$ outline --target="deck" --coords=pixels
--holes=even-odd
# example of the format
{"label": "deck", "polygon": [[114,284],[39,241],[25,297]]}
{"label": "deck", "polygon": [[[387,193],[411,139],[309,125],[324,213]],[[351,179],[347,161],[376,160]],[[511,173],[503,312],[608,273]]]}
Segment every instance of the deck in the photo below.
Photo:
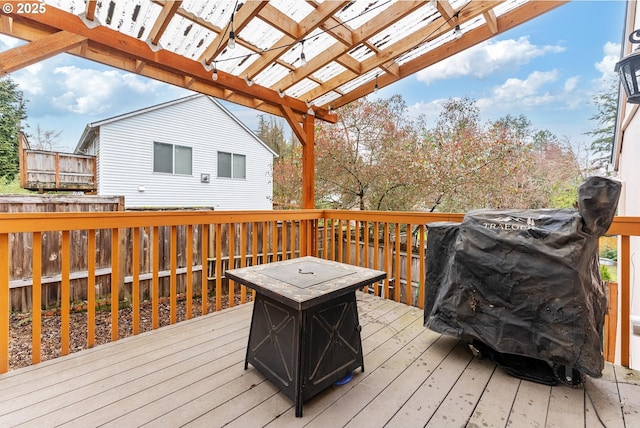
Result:
{"label": "deck", "polygon": [[344,427],[463,427],[640,427],[640,373],[608,364],[601,379],[587,379],[585,388],[575,389],[564,386],[551,387],[511,378],[489,361],[475,359],[461,341],[434,333],[424,328],[420,309],[359,293],[358,297],[366,372],[356,371],[353,380],[345,385],[332,387],[305,403],[302,418],[294,418],[294,404],[253,368],[243,369],[252,305],[247,304],[39,364],[0,375],[0,426],[137,427],[213,427],[222,426],[251,427]]}

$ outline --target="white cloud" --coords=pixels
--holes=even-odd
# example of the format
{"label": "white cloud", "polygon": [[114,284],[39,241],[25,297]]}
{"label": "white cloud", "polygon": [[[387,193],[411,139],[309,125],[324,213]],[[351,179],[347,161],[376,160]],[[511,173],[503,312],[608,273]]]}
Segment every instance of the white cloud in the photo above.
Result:
{"label": "white cloud", "polygon": [[569,78],[565,80],[564,89],[565,92],[569,92],[574,91],[577,87],[580,79],[579,76],[575,76]]}
{"label": "white cloud", "polygon": [[61,66],[54,69],[53,73],[57,79],[61,92],[52,95],[54,103],[63,109],[75,113],[82,114],[101,115],[111,110],[113,106],[122,103],[126,104],[133,93],[140,96],[153,94],[162,83],[149,79],[144,79],[137,76],[116,70],[100,70],[81,68],[74,66]]}
{"label": "white cloud", "polygon": [[497,107],[503,110],[508,110],[510,106],[527,107],[531,107],[549,103],[554,101],[556,97],[549,92],[545,87],[557,81],[559,74],[557,70],[547,71],[548,72],[536,71],[532,72],[526,79],[509,78],[501,85],[492,89],[491,97],[479,99],[477,103],[480,109],[488,109]]}
{"label": "white cloud", "polygon": [[416,118],[421,115],[424,116],[425,120],[429,123],[435,123],[439,115],[442,111],[444,103],[448,101],[447,99],[437,99],[429,102],[423,102],[425,101],[418,102],[412,105],[408,106],[408,112],[410,116]]}
{"label": "white cloud", "polygon": [[615,72],[615,65],[620,59],[621,45],[618,43],[606,42],[603,48],[603,58],[594,64],[595,69],[601,73],[599,78],[595,79],[594,84],[596,88],[596,92],[609,89],[611,82],[617,80],[617,76]]}
{"label": "white cloud", "polygon": [[497,41],[489,41],[470,48],[417,73],[417,79],[429,84],[437,80],[441,80],[469,75],[480,78],[508,69],[515,69],[530,62],[534,58],[546,55],[546,54],[563,52],[565,48],[558,45],[537,46],[532,44],[526,36],[516,40],[512,39]]}
{"label": "white cloud", "polygon": [[43,62],[38,62],[22,69],[21,72],[17,73],[11,75],[12,79],[17,83],[22,91],[28,95],[40,95],[44,93],[46,89],[46,86],[41,78],[43,67]]}
{"label": "white cloud", "polygon": [[22,43],[25,43],[19,39],[1,34],[0,35],[0,47],[0,51],[3,51],[17,46]]}

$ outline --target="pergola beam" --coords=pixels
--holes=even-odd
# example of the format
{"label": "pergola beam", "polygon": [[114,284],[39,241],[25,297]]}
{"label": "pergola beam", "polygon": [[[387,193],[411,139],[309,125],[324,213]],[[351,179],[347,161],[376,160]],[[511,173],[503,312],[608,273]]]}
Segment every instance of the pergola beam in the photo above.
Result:
{"label": "pergola beam", "polygon": [[[282,97],[274,90],[256,85],[249,86],[243,79],[218,70],[218,80],[214,82],[211,78],[211,71],[207,71],[201,63],[167,50],[152,51],[146,43],[122,34],[107,27],[101,26],[90,29],[76,16],[51,7],[46,14],[28,16],[31,23],[21,26],[25,30],[21,35],[15,28],[25,19],[24,15],[12,14],[13,22],[8,35],[29,40],[29,35],[34,29],[33,22],[37,22],[40,30],[52,34],[63,31],[77,35],[91,44],[84,54],[81,50],[72,50],[75,55],[88,57],[90,52],[94,53],[89,59],[132,72],[137,72],[151,78],[180,86],[185,84],[185,76],[198,80],[202,87],[209,89],[203,93],[210,93],[228,89],[247,99],[259,99],[274,107],[268,111],[281,115],[280,105],[286,104],[294,111],[305,114],[308,109],[306,103],[295,98],[286,96]],[[314,107],[316,117],[332,123],[336,121],[335,116],[329,115],[326,109]],[[43,53],[42,57],[51,56],[56,53]],[[1,31],[7,33],[7,26],[1,26]],[[135,61],[143,61],[144,67],[137,65]],[[254,108],[256,103],[252,102],[248,105]]]}
{"label": "pergola beam", "polygon": [[[256,1],[254,0],[245,2],[237,12],[234,11],[234,30],[238,33],[249,24],[252,19],[266,6],[268,5],[268,1]],[[205,61],[208,65],[211,61],[211,59],[216,57],[226,48],[229,38],[229,31],[220,31],[216,37],[202,54],[199,59],[201,61]]]}
{"label": "pergola beam", "polygon": [[46,59],[67,51],[76,47],[85,42],[88,38],[64,31],[59,31],[48,36],[24,45],[16,47],[0,53],[0,75],[13,72]]}
{"label": "pergola beam", "polygon": [[[287,47],[303,38],[317,28],[326,18],[342,8],[348,2],[344,1],[325,2],[317,8],[315,13],[308,16],[298,25],[296,24],[295,36],[288,34],[283,35],[273,46],[283,46],[283,49],[269,51],[262,54],[261,57],[247,68],[246,73],[252,78],[268,67],[271,63],[279,58],[289,50]],[[289,21],[295,24],[289,17],[283,16],[280,22]]]}
{"label": "pergola beam", "polygon": [[171,1],[165,3],[160,14],[156,20],[149,35],[150,43],[154,45],[158,45],[160,39],[164,33],[176,11],[181,5],[183,1]]}
{"label": "pergola beam", "polygon": [[[288,89],[313,73],[317,71],[332,61],[344,56],[346,65],[352,59],[347,53],[361,43],[362,40],[368,39],[419,8],[425,6],[424,1],[403,1],[392,5],[382,14],[375,17],[371,22],[362,26],[357,33],[353,35],[352,45],[346,46],[339,42],[335,43],[324,51],[323,54],[317,56],[308,62],[307,66],[295,70],[291,73],[272,86],[284,90]],[[358,66],[359,70],[353,70],[354,75],[362,72],[362,68]],[[346,68],[353,69],[353,66],[344,65]],[[304,97],[304,99],[314,99],[315,97],[312,98]]]}
{"label": "pergola beam", "polygon": [[[491,25],[482,25],[463,34],[462,38],[453,42],[446,43],[429,51],[422,55],[399,66],[399,72],[397,76],[386,74],[378,76],[378,84],[380,88],[388,85],[426,68],[468,48],[487,40],[495,36]],[[543,1],[529,2],[512,11],[497,18],[495,28],[499,29],[499,33],[505,32],[534,18],[550,11],[568,2],[568,0],[558,0],[556,1]],[[405,40],[405,46],[397,43],[382,51],[376,56],[364,61],[362,73],[380,66],[387,61],[396,58],[424,41],[419,34],[414,33],[413,40]],[[346,71],[323,84],[303,96],[314,99],[337,88],[355,77]],[[374,91],[374,83],[363,85],[344,95],[330,102],[332,108],[337,108],[365,96]],[[462,22],[490,10],[495,6],[495,2],[482,2],[477,5],[481,7],[483,3],[485,7],[462,11],[458,17]],[[435,31],[433,22],[423,34]],[[449,31],[446,27],[439,31]],[[439,35],[434,32],[433,37]]]}

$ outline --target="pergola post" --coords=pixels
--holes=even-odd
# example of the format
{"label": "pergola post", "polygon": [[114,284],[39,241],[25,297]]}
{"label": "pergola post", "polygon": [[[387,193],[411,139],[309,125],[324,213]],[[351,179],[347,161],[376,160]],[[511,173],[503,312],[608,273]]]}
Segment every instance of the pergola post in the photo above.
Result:
{"label": "pergola post", "polygon": [[314,135],[315,119],[315,115],[307,114],[302,116],[302,124],[291,108],[282,104],[281,108],[284,117],[301,143],[303,148],[302,173],[302,209],[311,209],[315,208],[315,189],[314,185],[315,177],[315,152],[314,148],[315,142]]}
{"label": "pergola post", "polygon": [[307,209],[311,209],[315,208],[315,141],[314,136],[315,116],[307,114],[303,124],[304,132],[306,136],[306,140],[302,143],[303,147],[302,174],[302,208]]}

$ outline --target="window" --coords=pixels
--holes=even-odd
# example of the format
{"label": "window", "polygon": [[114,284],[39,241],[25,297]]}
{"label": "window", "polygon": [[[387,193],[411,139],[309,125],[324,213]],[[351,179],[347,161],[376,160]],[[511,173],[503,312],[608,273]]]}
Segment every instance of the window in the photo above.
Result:
{"label": "window", "polygon": [[246,156],[242,155],[224,152],[218,152],[218,163],[217,161],[218,168],[217,177],[223,178],[246,179]]}
{"label": "window", "polygon": [[192,175],[192,148],[184,146],[168,144],[164,143],[154,142],[153,161],[153,172],[184,175]]}

